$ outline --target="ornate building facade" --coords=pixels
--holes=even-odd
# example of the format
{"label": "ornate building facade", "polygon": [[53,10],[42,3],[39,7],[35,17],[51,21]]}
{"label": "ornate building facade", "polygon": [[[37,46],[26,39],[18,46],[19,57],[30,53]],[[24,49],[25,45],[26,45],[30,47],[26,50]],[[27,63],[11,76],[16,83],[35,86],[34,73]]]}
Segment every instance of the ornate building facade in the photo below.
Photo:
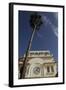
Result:
{"label": "ornate building facade", "polygon": [[[52,54],[50,54],[50,51],[30,51],[28,56],[27,61],[26,69],[25,78],[41,78],[54,77],[57,75],[57,63],[54,59]],[[24,56],[24,57],[20,58],[19,61],[19,78],[20,76],[20,70],[23,64],[23,63],[25,55]]]}

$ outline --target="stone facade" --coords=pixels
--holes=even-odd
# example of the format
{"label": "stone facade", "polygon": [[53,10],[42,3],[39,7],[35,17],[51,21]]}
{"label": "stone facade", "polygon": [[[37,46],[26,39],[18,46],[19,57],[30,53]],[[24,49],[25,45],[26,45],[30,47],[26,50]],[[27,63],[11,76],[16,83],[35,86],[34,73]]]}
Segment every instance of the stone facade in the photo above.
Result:
{"label": "stone facade", "polygon": [[[28,55],[26,69],[25,78],[43,78],[41,77],[45,78],[50,77],[55,77],[57,74],[57,64],[53,57],[52,53],[51,55],[49,51],[30,51],[29,55]],[[23,63],[25,55],[24,56],[24,57],[20,58],[19,61],[19,78],[20,76],[20,70],[23,64]]]}

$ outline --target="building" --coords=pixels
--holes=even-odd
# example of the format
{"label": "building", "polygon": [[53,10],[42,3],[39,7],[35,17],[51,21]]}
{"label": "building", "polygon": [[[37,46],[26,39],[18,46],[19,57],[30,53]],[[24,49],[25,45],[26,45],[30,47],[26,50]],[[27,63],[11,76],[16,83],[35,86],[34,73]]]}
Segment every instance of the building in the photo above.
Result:
{"label": "building", "polygon": [[[54,59],[52,54],[50,54],[50,51],[30,51],[28,57],[27,58],[27,62],[26,69],[25,78],[41,78],[54,77],[57,75],[57,64],[55,60]],[[20,70],[23,64],[24,59],[25,55],[24,56],[24,57],[20,58],[19,61],[19,72],[21,71]],[[19,78],[20,76],[20,72],[19,74]]]}

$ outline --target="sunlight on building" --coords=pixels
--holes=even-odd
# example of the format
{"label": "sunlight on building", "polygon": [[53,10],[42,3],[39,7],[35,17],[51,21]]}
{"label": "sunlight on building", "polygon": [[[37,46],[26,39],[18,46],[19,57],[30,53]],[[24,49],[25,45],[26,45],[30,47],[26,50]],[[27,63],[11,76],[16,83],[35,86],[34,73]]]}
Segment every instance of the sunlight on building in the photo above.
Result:
{"label": "sunlight on building", "polygon": [[[51,55],[50,51],[30,51],[28,56],[27,59],[27,63],[26,67],[25,78],[42,78],[55,77],[57,76],[57,63],[55,59],[54,61],[54,58],[52,54]],[[24,57],[20,58],[19,59],[19,79],[20,77],[20,71],[21,67],[22,67],[25,55],[24,56]]]}

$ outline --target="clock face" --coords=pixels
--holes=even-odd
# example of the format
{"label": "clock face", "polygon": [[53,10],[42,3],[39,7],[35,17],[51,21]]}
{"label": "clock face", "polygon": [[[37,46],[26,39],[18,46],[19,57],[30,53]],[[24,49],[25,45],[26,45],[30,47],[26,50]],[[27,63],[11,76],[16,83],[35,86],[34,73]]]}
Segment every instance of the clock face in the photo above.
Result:
{"label": "clock face", "polygon": [[40,72],[40,67],[34,67],[33,72],[35,74],[39,74]]}

